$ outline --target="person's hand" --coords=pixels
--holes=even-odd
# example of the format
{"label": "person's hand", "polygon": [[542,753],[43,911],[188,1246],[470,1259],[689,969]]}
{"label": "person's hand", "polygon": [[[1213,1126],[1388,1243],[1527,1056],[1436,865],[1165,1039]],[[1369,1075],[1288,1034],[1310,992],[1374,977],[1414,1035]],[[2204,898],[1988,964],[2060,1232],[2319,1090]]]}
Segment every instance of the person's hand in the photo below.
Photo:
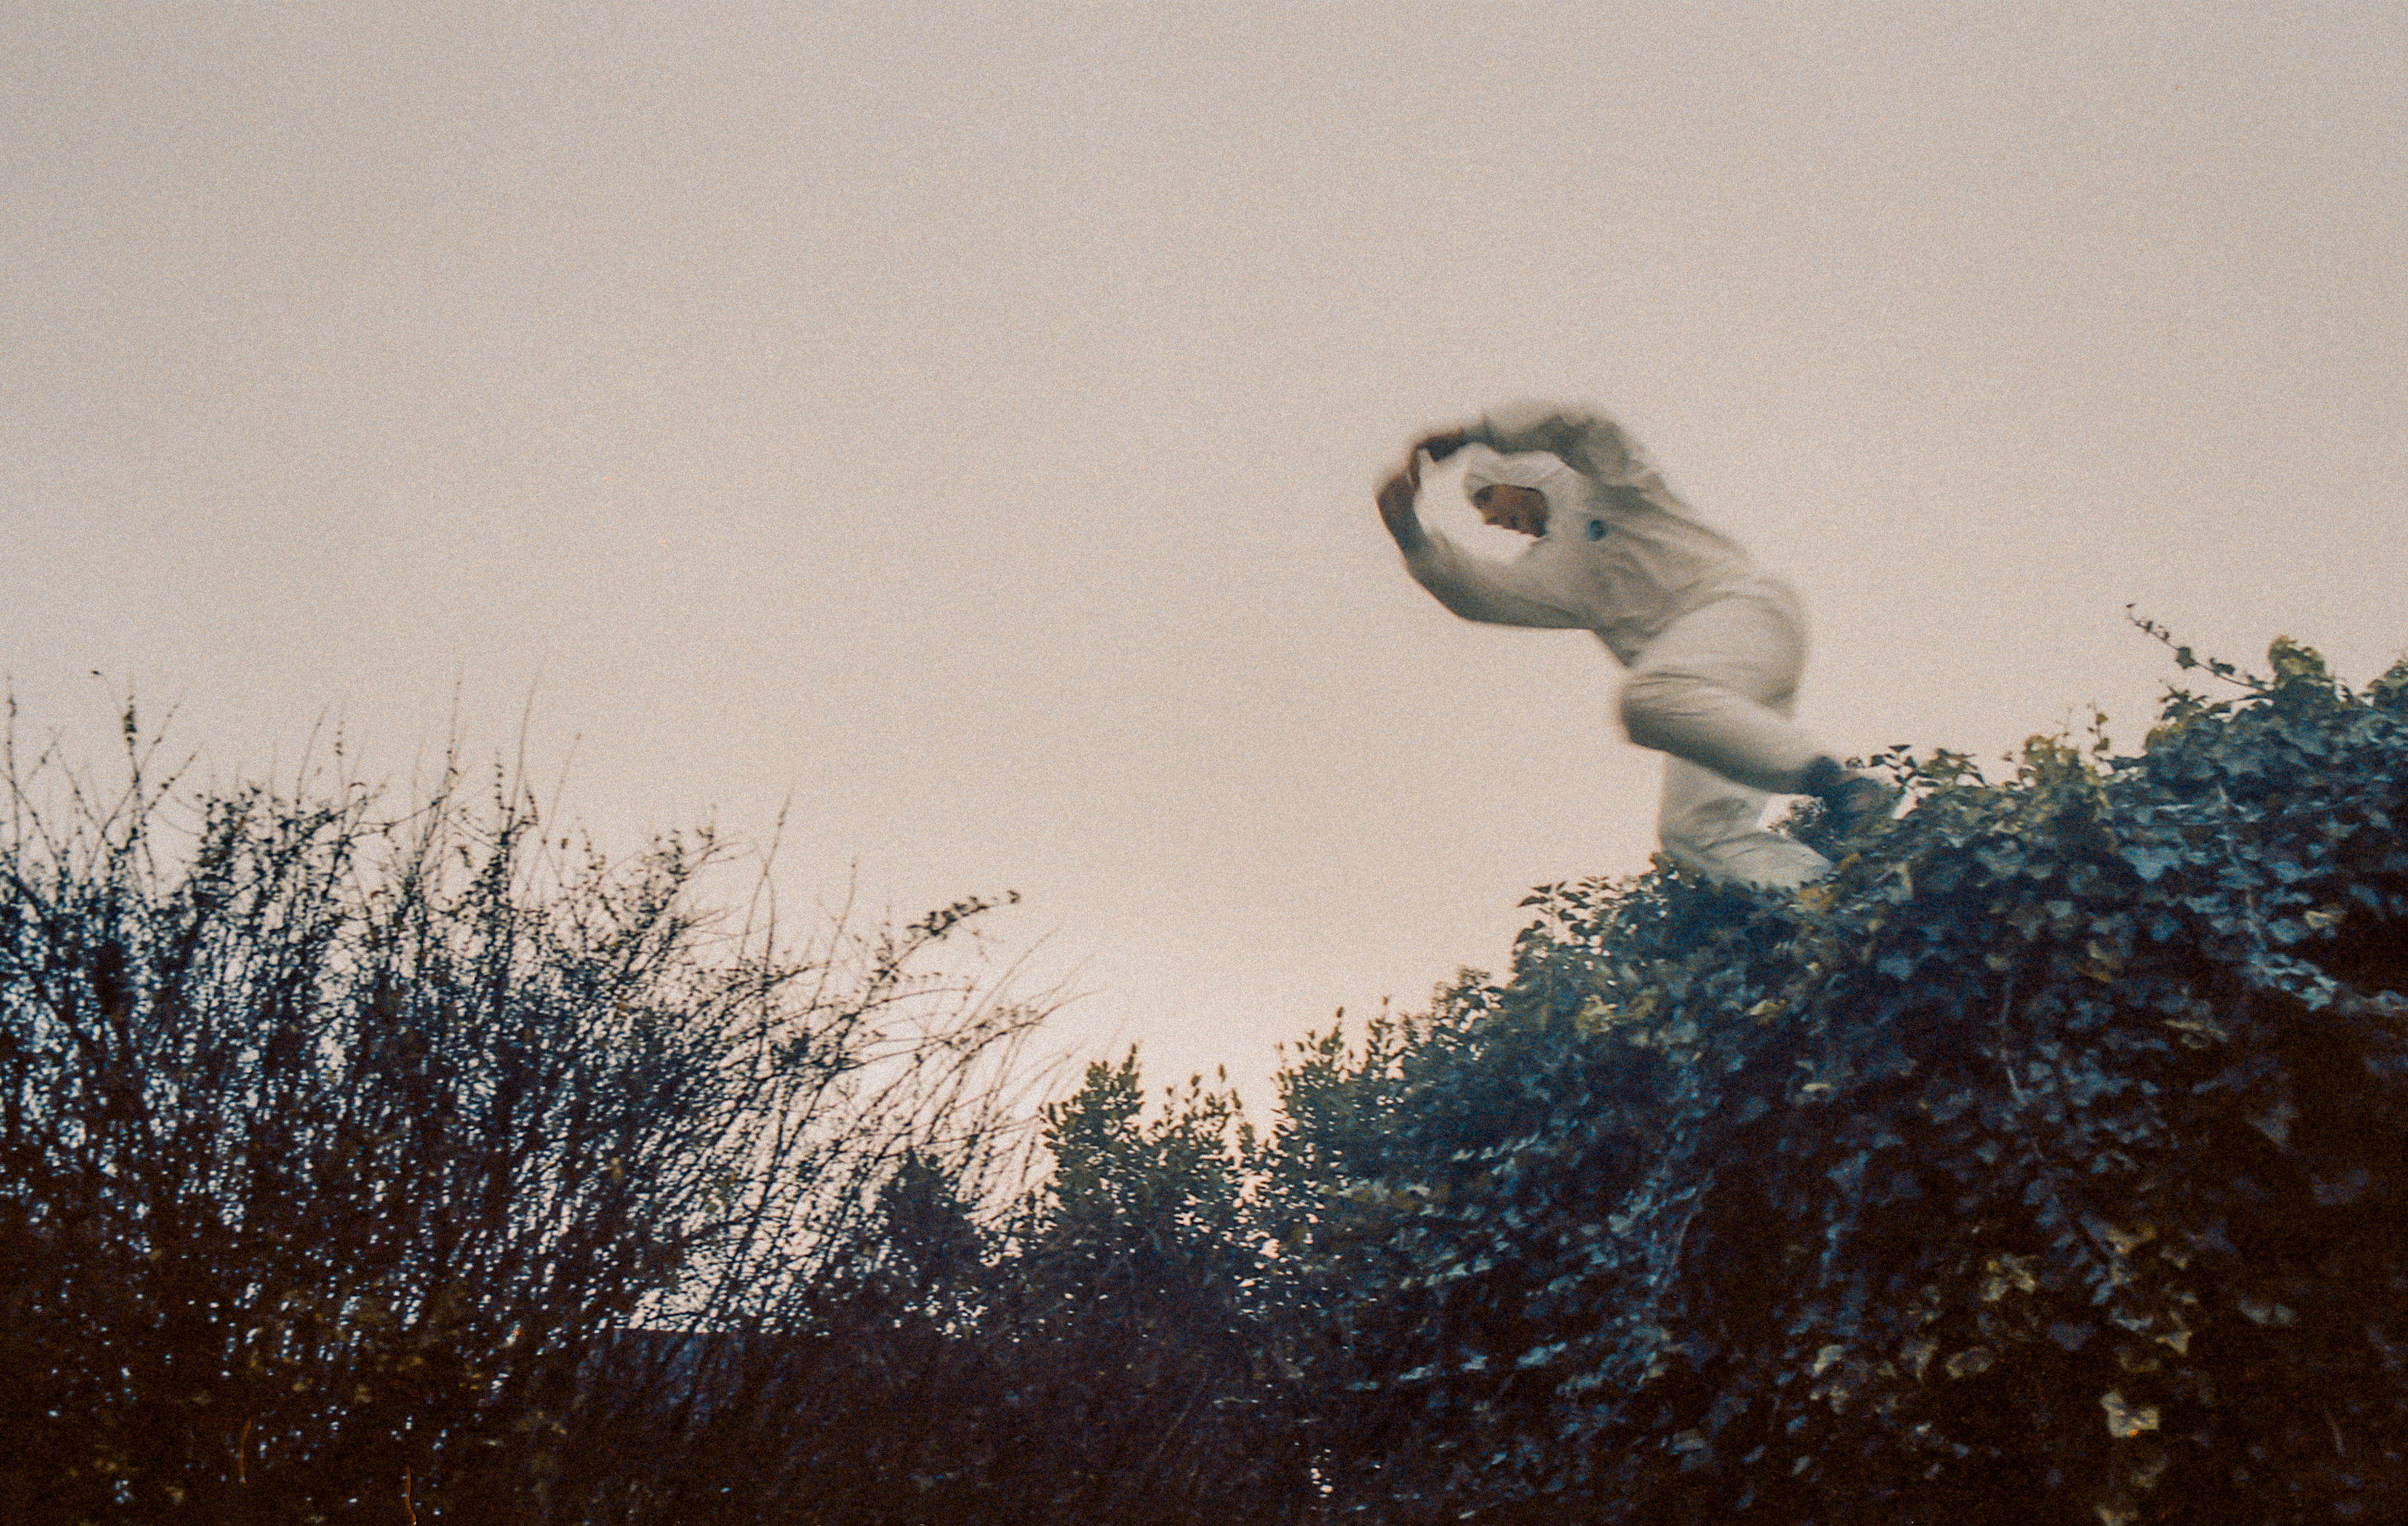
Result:
{"label": "person's hand", "polygon": [[1421,484],[1413,479],[1415,473],[1402,470],[1380,486],[1380,523],[1388,526],[1388,533],[1401,541],[1421,534],[1422,519],[1413,512],[1413,500],[1421,495]]}
{"label": "person's hand", "polygon": [[1420,535],[1420,526],[1414,507],[1418,492],[1418,459],[1409,457],[1405,468],[1387,480],[1378,491],[1376,502],[1383,521],[1390,534],[1401,543]]}
{"label": "person's hand", "polygon": [[1422,532],[1415,510],[1421,459],[1426,453],[1434,462],[1442,461],[1468,443],[1462,430],[1446,430],[1426,435],[1409,450],[1401,469],[1379,490],[1376,500],[1383,521],[1392,535],[1404,544],[1419,537]]}

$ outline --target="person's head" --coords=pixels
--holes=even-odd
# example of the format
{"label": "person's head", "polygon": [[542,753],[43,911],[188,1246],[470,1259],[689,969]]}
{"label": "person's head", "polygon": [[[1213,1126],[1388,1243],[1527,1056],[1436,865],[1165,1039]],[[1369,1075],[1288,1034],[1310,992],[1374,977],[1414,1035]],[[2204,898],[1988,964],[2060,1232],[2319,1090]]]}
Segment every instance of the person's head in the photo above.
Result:
{"label": "person's head", "polygon": [[1556,456],[1540,451],[1503,455],[1482,449],[1465,467],[1463,491],[1484,522],[1535,537],[1546,535],[1552,516],[1577,514],[1587,505],[1583,479]]}
{"label": "person's head", "polygon": [[1485,523],[1536,537],[1544,535],[1550,514],[1547,497],[1536,488],[1503,482],[1490,482],[1474,489],[1469,498]]}
{"label": "person's head", "polygon": [[1593,513],[1641,514],[1657,510],[1685,517],[1688,506],[1670,489],[1641,446],[1620,424],[1583,407],[1567,404],[1528,402],[1490,408],[1483,421],[1490,435],[1545,443],[1545,449],[1503,455],[1486,451],[1487,459],[1467,469],[1463,489],[1469,497],[1485,482],[1504,482],[1536,489],[1546,497],[1559,533],[1570,521]]}

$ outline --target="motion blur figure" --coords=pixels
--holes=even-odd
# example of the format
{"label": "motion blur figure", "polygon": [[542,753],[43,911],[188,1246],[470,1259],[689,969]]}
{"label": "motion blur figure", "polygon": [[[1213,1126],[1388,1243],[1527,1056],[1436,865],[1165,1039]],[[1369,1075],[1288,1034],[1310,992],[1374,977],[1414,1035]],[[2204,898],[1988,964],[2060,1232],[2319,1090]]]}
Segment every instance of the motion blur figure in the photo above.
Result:
{"label": "motion blur figure", "polygon": [[[1458,617],[1491,623],[1592,631],[1631,673],[1621,692],[1620,716],[1632,742],[1668,753],[1657,825],[1662,847],[1676,862],[1718,879],[1769,888],[1797,888],[1830,871],[1821,853],[1760,824],[1770,793],[1816,795],[1846,832],[1885,814],[1895,795],[1878,780],[1845,768],[1791,719],[1807,649],[1804,610],[1791,587],[1759,571],[1741,547],[1696,518],[1617,423],[1586,408],[1526,403],[1492,411],[1472,425],[1426,435],[1377,494],[1378,508],[1412,577]],[[1485,522],[1533,537],[1534,544],[1510,563],[1469,554],[1421,522],[1416,510],[1423,457],[1439,462],[1469,447],[1463,489]]]}

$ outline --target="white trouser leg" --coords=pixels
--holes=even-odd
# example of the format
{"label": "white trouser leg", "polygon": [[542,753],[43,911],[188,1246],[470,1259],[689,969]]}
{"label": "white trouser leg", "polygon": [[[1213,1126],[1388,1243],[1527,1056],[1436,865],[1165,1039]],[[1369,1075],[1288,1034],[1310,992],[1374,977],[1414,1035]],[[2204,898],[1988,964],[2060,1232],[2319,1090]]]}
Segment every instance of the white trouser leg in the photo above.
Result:
{"label": "white trouser leg", "polygon": [[1786,585],[1763,579],[1674,621],[1649,646],[1622,693],[1622,714],[1632,741],[1668,753],[1658,834],[1666,851],[1677,862],[1720,879],[1780,888],[1800,886],[1828,872],[1830,863],[1815,851],[1759,825],[1769,792],[1794,792],[1803,769],[1825,750],[1790,719],[1806,653],[1802,614]]}
{"label": "white trouser leg", "polygon": [[1793,889],[1821,877],[1830,870],[1830,862],[1803,843],[1763,828],[1760,822],[1769,796],[1681,758],[1666,757],[1658,828],[1662,848],[1679,863],[1717,879],[1770,888]]}

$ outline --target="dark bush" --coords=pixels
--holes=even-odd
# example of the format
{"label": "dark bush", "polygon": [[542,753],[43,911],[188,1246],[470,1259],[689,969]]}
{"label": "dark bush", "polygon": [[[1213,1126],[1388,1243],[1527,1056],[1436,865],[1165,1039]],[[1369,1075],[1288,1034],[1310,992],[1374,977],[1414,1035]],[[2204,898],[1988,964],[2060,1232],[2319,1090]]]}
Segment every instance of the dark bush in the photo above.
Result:
{"label": "dark bush", "polygon": [[524,793],[500,787],[482,810],[466,806],[454,774],[433,797],[391,816],[356,787],[309,801],[252,788],[187,798],[150,780],[137,747],[123,788],[101,791],[49,756],[9,767],[11,812],[0,850],[0,1518],[15,1520],[578,1519],[622,1510],[695,1470],[732,1396],[669,1382],[595,1381],[644,1327],[790,1338],[885,1257],[880,1211],[933,1176],[975,1196],[1010,1144],[1001,1065],[1039,1014],[920,971],[929,949],[985,908],[967,901],[912,925],[786,954],[770,925],[719,930],[688,906],[695,878],[716,856],[709,835],[666,838],[620,865],[544,829]]}
{"label": "dark bush", "polygon": [[713,1444],[693,1448],[695,1486],[655,1519],[1007,1524],[1026,1521],[1282,1522],[1317,1519],[1322,1501],[1309,1475],[1312,1436],[1275,1344],[1278,1333],[1241,1200],[1253,1151],[1230,1095],[1192,1083],[1146,1118],[1134,1055],[1121,1063],[1091,1065],[1082,1089],[1039,1115],[1054,1170],[1006,1214],[977,1215],[941,1174],[913,1168],[892,1177],[881,1205],[882,1261],[864,1260],[852,1282],[829,1281],[783,1343],[726,1345],[714,1383],[746,1391],[745,1402],[720,1406]]}
{"label": "dark bush", "polygon": [[2177,692],[2142,755],[2117,759],[2039,738],[2007,784],[1986,784],[1962,757],[1892,758],[1920,800],[1828,882],[1792,899],[1715,890],[1673,873],[1546,890],[1504,986],[1469,978],[1374,1063],[1323,1065],[1318,1094],[1369,1098],[1378,1133],[1312,1147],[1354,1177],[1352,1197],[1324,1193],[1315,1269],[1332,1297],[1330,1412],[1382,1418],[1359,1454],[1332,1459],[1348,1501],[1375,1519],[1784,1522],[2257,1521],[2400,1518],[2408,1479],[2408,1022],[2407,663],[2360,694],[2333,684],[2312,652],[2277,642],[2272,677],[2217,705]]}

